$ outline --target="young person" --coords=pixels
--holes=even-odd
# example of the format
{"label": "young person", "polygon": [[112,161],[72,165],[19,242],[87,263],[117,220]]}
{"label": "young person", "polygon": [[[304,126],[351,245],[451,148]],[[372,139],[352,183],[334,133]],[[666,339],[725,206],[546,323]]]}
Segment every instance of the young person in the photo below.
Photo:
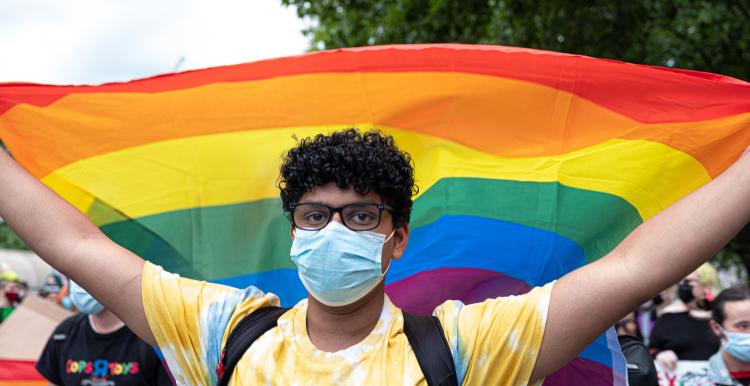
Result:
{"label": "young person", "polygon": [[713,332],[722,340],[722,348],[709,359],[708,374],[708,379],[717,386],[750,386],[750,288],[730,288],[721,292],[716,298],[713,304],[711,326]]}
{"label": "young person", "polygon": [[129,386],[171,386],[172,383],[167,372],[153,349],[134,334],[121,320],[75,283],[70,284],[70,297],[79,313],[61,322],[55,330],[46,345],[36,365],[37,370],[54,386],[106,385]]}
{"label": "young person", "polygon": [[[410,157],[397,148],[392,138],[376,132],[346,130],[303,140],[284,157],[280,182],[282,201],[291,218],[294,238],[291,254],[310,296],[280,318],[277,327],[264,334],[242,357],[231,379],[230,385],[314,383],[321,384],[426,384],[403,331],[402,313],[385,297],[383,279],[392,260],[401,257],[410,237],[408,223],[415,187]],[[622,243],[604,257],[524,296],[493,299],[467,306],[452,300],[435,309],[454,357],[459,382],[466,385],[495,384],[502,385],[539,384],[544,377],[572,360],[581,350],[625,314],[698,268],[750,220],[750,157],[744,156],[717,178],[638,227]],[[80,284],[123,320],[138,336],[162,349],[178,384],[212,384],[226,336],[244,316],[258,308],[278,303],[277,297],[254,288],[241,290],[180,278],[150,264],[109,240],[87,218],[23,170],[4,153],[0,155],[0,214],[43,259]]]}

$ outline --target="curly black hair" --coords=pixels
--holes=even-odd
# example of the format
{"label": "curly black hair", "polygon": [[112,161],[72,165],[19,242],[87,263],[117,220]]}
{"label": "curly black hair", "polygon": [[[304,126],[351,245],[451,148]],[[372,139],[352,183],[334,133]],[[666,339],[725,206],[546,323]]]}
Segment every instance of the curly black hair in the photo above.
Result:
{"label": "curly black hair", "polygon": [[297,203],[303,194],[318,186],[333,182],[341,188],[352,187],[359,194],[367,194],[372,190],[382,198],[385,203],[393,208],[393,227],[400,227],[408,224],[412,207],[412,197],[418,190],[415,184],[412,160],[409,154],[398,149],[392,136],[386,135],[378,131],[361,132],[355,128],[344,129],[327,135],[319,134],[313,138],[304,138],[283,157],[278,185],[285,212],[290,213],[290,204]]}

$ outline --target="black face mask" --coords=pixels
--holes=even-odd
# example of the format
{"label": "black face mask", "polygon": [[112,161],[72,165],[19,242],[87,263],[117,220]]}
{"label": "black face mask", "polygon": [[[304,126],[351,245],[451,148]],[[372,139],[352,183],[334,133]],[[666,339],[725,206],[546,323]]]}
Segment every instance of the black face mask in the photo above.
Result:
{"label": "black face mask", "polygon": [[658,306],[662,304],[663,304],[664,300],[661,294],[658,294],[653,298],[652,303],[654,306]]}
{"label": "black face mask", "polygon": [[677,293],[680,300],[686,304],[690,302],[695,299],[693,292],[693,287],[691,284],[683,283],[679,283],[677,289]]}

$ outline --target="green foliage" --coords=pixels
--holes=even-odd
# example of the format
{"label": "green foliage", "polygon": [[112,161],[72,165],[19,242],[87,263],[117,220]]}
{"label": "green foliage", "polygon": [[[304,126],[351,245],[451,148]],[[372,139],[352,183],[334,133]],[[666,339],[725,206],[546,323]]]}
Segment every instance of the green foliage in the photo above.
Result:
{"label": "green foliage", "polygon": [[640,63],[715,72],[750,80],[750,2],[746,0],[735,1],[675,0],[594,1],[572,0],[564,2],[537,0],[393,0],[389,1],[343,0],[281,0],[284,5],[296,7],[299,16],[312,20],[305,32],[311,39],[313,49],[320,49],[400,43],[436,43],[441,42],[498,44],[551,50]]}
{"label": "green foliage", "polygon": [[0,248],[11,249],[28,249],[26,245],[21,240],[5,222],[0,223]]}
{"label": "green foliage", "polygon": [[748,225],[723,249],[711,260],[717,267],[725,269],[731,267],[745,267],[748,274],[748,278],[750,281],[750,225]]}
{"label": "green foliage", "polygon": [[725,247],[716,254],[711,260],[712,264],[716,267],[720,269],[727,269],[736,265],[741,264],[741,256],[735,251],[729,247]]}

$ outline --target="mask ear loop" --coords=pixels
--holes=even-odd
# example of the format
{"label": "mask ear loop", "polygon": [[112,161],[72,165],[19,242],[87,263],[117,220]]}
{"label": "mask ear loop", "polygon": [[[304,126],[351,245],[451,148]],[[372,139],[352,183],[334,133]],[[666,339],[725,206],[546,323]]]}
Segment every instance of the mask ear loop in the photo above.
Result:
{"label": "mask ear loop", "polygon": [[396,230],[394,229],[390,235],[384,240],[383,244],[387,243],[393,236],[394,235]]}
{"label": "mask ear loop", "polygon": [[[389,270],[393,260],[393,257],[391,257],[385,271],[381,274],[383,281],[388,271]],[[385,239],[383,244],[387,243],[393,236],[394,235],[396,230],[394,229],[390,235]]]}

